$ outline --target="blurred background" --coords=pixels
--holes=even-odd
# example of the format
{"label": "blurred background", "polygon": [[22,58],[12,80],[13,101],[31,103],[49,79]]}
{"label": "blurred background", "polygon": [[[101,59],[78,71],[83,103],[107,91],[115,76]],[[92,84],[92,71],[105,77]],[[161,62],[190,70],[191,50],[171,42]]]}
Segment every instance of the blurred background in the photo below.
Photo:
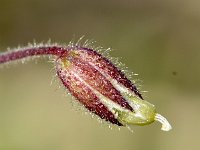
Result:
{"label": "blurred background", "polygon": [[141,89],[149,92],[144,94],[144,98],[157,106],[157,110],[167,118],[173,126],[173,130],[169,132],[161,132],[159,123],[155,123],[148,126],[140,127],[132,127],[133,133],[123,127],[119,132],[118,127],[112,126],[112,131],[107,123],[99,123],[95,117],[93,118],[89,115],[85,115],[85,111],[78,104],[74,104],[73,99],[67,95],[64,88],[59,88],[59,83],[54,80],[55,73],[52,64],[45,59],[40,59],[36,61],[30,61],[24,64],[11,64],[0,69],[0,150],[70,150],[102,150],[106,149],[123,150],[130,150],[134,149],[143,150],[199,150],[200,128],[200,108],[200,21],[200,1],[192,0],[85,0],[0,0],[0,51],[3,52],[9,47],[14,47],[26,45],[34,40],[41,42],[45,42],[50,39],[54,42],[67,43],[73,38],[77,39],[83,35],[88,39],[95,39],[97,46],[102,46],[106,48],[110,47],[114,50],[109,55],[120,58],[121,62],[125,63],[129,70],[140,75],[133,77],[142,85]]}

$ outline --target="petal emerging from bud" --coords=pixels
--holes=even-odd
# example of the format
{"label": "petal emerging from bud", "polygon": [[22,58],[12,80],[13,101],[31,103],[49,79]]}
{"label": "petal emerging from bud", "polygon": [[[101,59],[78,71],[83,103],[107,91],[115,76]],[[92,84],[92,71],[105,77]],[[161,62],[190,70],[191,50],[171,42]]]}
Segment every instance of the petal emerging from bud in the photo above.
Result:
{"label": "petal emerging from bud", "polygon": [[74,49],[70,49],[65,55],[61,56],[56,60],[57,72],[58,75],[64,85],[74,97],[82,103],[87,109],[96,114],[103,119],[119,126],[131,124],[140,125],[144,125],[149,124],[157,120],[158,116],[153,105],[143,100],[142,96],[137,89],[133,83],[111,62],[100,54],[95,51],[91,49],[79,47],[75,47]]}

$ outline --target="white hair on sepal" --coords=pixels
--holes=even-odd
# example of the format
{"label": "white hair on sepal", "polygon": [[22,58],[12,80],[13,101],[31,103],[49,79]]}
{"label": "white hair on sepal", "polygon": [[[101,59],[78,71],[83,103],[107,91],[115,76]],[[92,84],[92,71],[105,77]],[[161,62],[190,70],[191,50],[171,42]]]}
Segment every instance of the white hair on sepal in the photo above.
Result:
{"label": "white hair on sepal", "polygon": [[142,79],[141,81],[138,77],[138,74],[129,70],[129,69],[121,60],[124,58],[120,57],[112,57],[110,56],[110,52],[114,50],[111,48],[106,48],[108,49],[101,47],[103,46],[96,46],[96,41],[94,40],[90,40],[88,39],[84,40],[85,36],[82,36],[76,41],[74,37],[74,39],[70,41],[67,47],[71,46],[72,47],[78,47],[78,48],[82,47],[86,48],[91,49],[98,52],[99,53],[104,57],[111,61],[117,68],[121,70],[124,75],[136,86],[139,92],[142,86]]}

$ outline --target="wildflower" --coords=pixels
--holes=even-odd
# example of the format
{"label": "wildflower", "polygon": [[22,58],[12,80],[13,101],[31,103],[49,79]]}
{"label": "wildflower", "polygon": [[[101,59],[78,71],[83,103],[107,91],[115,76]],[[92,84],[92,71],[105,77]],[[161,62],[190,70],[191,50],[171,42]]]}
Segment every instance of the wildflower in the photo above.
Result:
{"label": "wildflower", "polygon": [[171,127],[167,120],[162,116],[156,112],[154,105],[144,100],[142,96],[134,84],[128,79],[124,73],[109,60],[105,57],[96,51],[91,48],[85,46],[75,45],[71,45],[66,46],[50,45],[36,45],[20,49],[16,51],[12,51],[8,53],[0,54],[0,64],[4,63],[9,62],[27,57],[31,57],[41,55],[51,55],[55,56],[55,62],[57,74],[63,84],[73,96],[89,110],[97,115],[101,118],[111,123],[119,126],[134,125],[140,125],[140,126],[149,124],[155,121],[159,121],[162,125],[161,129],[165,131],[170,131]]}
{"label": "wildflower", "polygon": [[112,123],[120,126],[124,126],[132,124],[137,125],[146,125],[151,123],[156,120],[163,123],[162,130],[167,131],[171,129],[171,127],[167,120],[159,114],[156,113],[155,106],[144,100],[134,84],[125,76],[126,75],[110,61],[106,58],[92,49],[80,47],[75,47],[74,49],[70,49],[67,55],[59,57],[56,62],[58,76],[61,80],[64,85],[74,97],[78,100],[89,110],[97,115],[103,119]]}

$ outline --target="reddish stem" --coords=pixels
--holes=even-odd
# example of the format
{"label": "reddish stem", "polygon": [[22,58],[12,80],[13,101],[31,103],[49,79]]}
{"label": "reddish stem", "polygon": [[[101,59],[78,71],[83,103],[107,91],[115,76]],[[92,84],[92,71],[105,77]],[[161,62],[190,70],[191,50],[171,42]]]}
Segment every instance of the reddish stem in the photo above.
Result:
{"label": "reddish stem", "polygon": [[57,56],[59,57],[67,54],[69,50],[69,49],[61,47],[53,46],[49,46],[47,47],[38,47],[28,48],[23,50],[17,51],[13,51],[9,53],[0,54],[0,64],[15,60],[21,59],[27,57],[41,55],[52,55]]}

